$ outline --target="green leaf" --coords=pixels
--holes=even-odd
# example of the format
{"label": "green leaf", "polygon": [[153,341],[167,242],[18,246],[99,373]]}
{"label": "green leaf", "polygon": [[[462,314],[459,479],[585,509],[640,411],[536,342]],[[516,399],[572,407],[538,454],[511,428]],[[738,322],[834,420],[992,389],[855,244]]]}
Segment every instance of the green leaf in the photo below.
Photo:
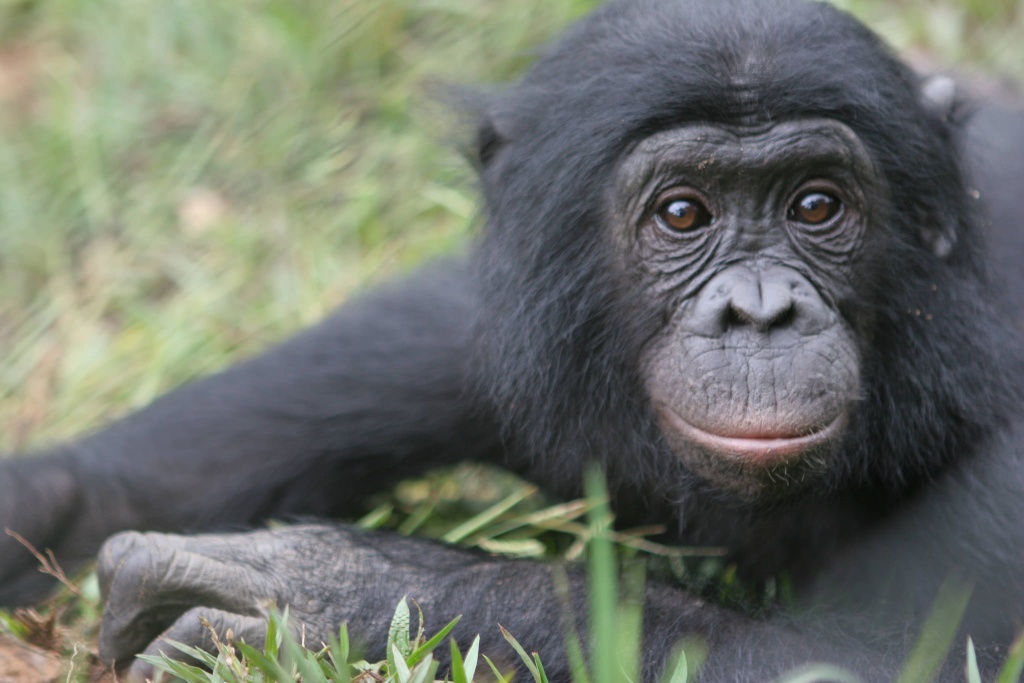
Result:
{"label": "green leaf", "polygon": [[996,683],[1018,683],[1024,670],[1024,632],[1015,639],[1011,646],[1008,657],[1002,668],[996,680]]}
{"label": "green leaf", "polygon": [[510,683],[515,672],[511,672],[507,675],[502,674],[490,658],[483,654],[483,658],[490,668],[495,677],[495,680],[499,683]]}
{"label": "green leaf", "polygon": [[927,683],[933,680],[946,657],[967,606],[972,590],[969,584],[953,579],[949,579],[943,583],[932,609],[924,624],[921,634],[908,657],[898,678],[898,683]]}
{"label": "green leaf", "polygon": [[303,683],[319,683],[327,681],[323,671],[315,660],[313,653],[303,647],[289,631],[285,631],[282,646],[288,661],[300,674]]}
{"label": "green leaf", "polygon": [[208,652],[172,639],[163,639],[163,641],[174,648],[194,658],[199,662],[212,670],[217,661],[218,657]]}
{"label": "green leaf", "polygon": [[148,655],[138,655],[139,659],[151,664],[158,669],[169,673],[182,680],[194,683],[207,683],[209,675],[206,670],[200,667],[187,664],[178,660],[174,660],[165,655],[154,656]]}
{"label": "green leaf", "polygon": [[335,683],[350,683],[349,666],[348,660],[350,651],[347,624],[342,624],[337,637],[329,636],[328,643],[328,652],[332,665],[327,672],[328,677]]}
{"label": "green leaf", "polygon": [[475,676],[478,660],[480,641],[480,636],[477,635],[466,654],[464,665],[468,683],[472,683]]}
{"label": "green leaf", "polygon": [[542,662],[538,653],[534,652],[532,656],[535,665],[539,673],[540,677],[540,683],[549,683],[549,680],[547,676],[544,668]]}
{"label": "green leaf", "polygon": [[253,666],[263,672],[270,680],[282,683],[290,683],[292,678],[280,663],[276,656],[270,656],[261,652],[255,648],[244,643],[235,644],[241,656]]}
{"label": "green leaf", "polygon": [[475,675],[475,670],[477,665],[480,637],[477,635],[468,651],[464,662],[456,642],[453,638],[450,641],[452,677],[452,683],[472,683]]}
{"label": "green leaf", "polygon": [[674,663],[667,668],[663,677],[663,683],[687,683],[689,677],[686,653],[683,649],[679,649],[676,655]]}
{"label": "green leaf", "polygon": [[413,600],[413,603],[417,610],[417,626],[415,635],[410,642],[410,650],[413,650],[421,644],[424,636],[424,624],[425,622],[423,612],[421,607],[417,601]]}
{"label": "green leaf", "polygon": [[428,655],[424,660],[414,668],[407,683],[426,683],[433,680],[438,664],[437,662],[433,661],[432,655]]}
{"label": "green leaf", "polygon": [[977,662],[976,654],[972,639],[968,636],[967,641],[967,647],[965,669],[965,677],[968,683],[982,683],[981,677]]}
{"label": "green leaf", "polygon": [[707,649],[703,641],[695,638],[685,638],[675,647],[671,665],[667,667],[662,677],[663,683],[683,683],[698,678],[699,670],[707,656]]}
{"label": "green leaf", "polygon": [[640,657],[642,650],[643,610],[644,588],[646,578],[645,565],[640,562],[633,562],[625,567],[622,576],[623,585],[617,609],[615,626],[616,634],[615,653],[621,678],[632,683],[640,681]]}
{"label": "green leaf", "polygon": [[504,627],[499,624],[499,627],[504,638],[513,647],[534,679],[535,683],[543,683],[540,672],[531,658],[522,647],[519,643]]}
{"label": "green leaf", "polygon": [[393,507],[390,503],[385,503],[370,511],[356,522],[355,525],[365,529],[377,529],[384,525],[390,518],[393,512]]}
{"label": "green leaf", "polygon": [[862,683],[861,679],[842,668],[830,665],[814,664],[805,667],[801,667],[783,676],[777,683],[819,683],[824,680],[833,683]]}
{"label": "green leaf", "polygon": [[519,503],[537,492],[537,487],[532,485],[525,485],[491,507],[476,515],[445,534],[442,538],[446,543],[457,543],[463,540],[468,536],[496,519]]}
{"label": "green leaf", "polygon": [[407,663],[411,666],[416,664],[426,655],[438,646],[459,622],[462,618],[460,614],[450,622],[436,634],[422,645],[417,648],[406,658]]}
{"label": "green leaf", "polygon": [[453,637],[450,642],[451,671],[452,683],[471,683],[471,679],[467,679],[464,663],[455,640]]}
{"label": "green leaf", "polygon": [[552,572],[552,578],[556,594],[562,609],[562,618],[564,629],[564,646],[568,662],[571,679],[576,683],[590,683],[590,678],[585,658],[583,654],[583,648],[570,605],[570,589],[568,577],[563,567],[555,566]]}
{"label": "green leaf", "polygon": [[[401,683],[410,683],[411,673],[408,666],[396,644],[391,644],[388,658],[389,666],[389,673]],[[425,658],[424,662],[429,661]]]}
{"label": "green leaf", "polygon": [[409,640],[410,614],[406,598],[404,595],[397,605],[390,624],[386,648],[389,671],[393,673],[396,669],[397,663],[392,652],[397,652],[405,665],[404,658],[411,654],[411,648]]}
{"label": "green leaf", "polygon": [[283,612],[279,612],[273,608],[269,610],[267,631],[264,643],[264,651],[267,656],[275,660],[278,658],[282,635],[283,628],[281,627],[286,623],[288,616],[288,609],[286,606]]}
{"label": "green leaf", "polygon": [[591,508],[589,516],[591,533],[588,559],[591,647],[591,670],[595,683],[615,683],[617,644],[616,605],[618,598],[617,572],[613,546],[610,537],[612,518],[607,502],[608,497],[603,474],[597,465],[591,465],[586,472],[585,489]]}

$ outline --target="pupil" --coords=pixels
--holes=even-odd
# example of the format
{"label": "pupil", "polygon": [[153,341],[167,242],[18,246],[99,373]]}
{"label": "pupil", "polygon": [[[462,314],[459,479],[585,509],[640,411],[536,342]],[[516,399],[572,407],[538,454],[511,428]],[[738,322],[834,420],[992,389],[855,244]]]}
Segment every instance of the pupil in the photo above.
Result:
{"label": "pupil", "polygon": [[835,214],[837,210],[837,202],[829,195],[822,193],[810,193],[799,200],[799,219],[803,222],[810,224],[819,224],[825,222]]}
{"label": "pupil", "polygon": [[680,232],[693,230],[708,225],[711,221],[711,217],[707,210],[699,201],[683,198],[668,200],[658,208],[657,214],[662,225],[671,230]]}
{"label": "pupil", "polygon": [[676,201],[671,204],[668,211],[675,217],[681,219],[685,219],[692,215],[694,210],[691,203],[684,201]]}

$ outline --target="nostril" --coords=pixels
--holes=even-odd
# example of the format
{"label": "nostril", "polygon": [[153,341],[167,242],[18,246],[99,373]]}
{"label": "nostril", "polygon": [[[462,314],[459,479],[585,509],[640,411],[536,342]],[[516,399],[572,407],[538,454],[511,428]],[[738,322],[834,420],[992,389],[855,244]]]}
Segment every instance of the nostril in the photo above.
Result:
{"label": "nostril", "polygon": [[727,325],[734,326],[749,325],[762,332],[767,331],[774,327],[784,327],[794,322],[796,310],[792,299],[788,296],[772,296],[769,292],[769,296],[761,297],[757,301],[739,302],[734,298],[729,304],[727,312]]}
{"label": "nostril", "polygon": [[829,307],[806,279],[786,267],[777,267],[761,272],[742,266],[733,266],[719,274],[687,304],[679,323],[687,332],[707,337],[719,337],[736,330],[753,329],[761,333],[783,328],[792,329],[803,335],[816,333],[831,324],[832,318]]}

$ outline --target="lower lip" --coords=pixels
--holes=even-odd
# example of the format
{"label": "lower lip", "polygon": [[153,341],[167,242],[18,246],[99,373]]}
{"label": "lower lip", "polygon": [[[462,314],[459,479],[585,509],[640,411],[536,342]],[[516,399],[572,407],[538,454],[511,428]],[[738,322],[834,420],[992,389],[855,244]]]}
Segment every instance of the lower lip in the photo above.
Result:
{"label": "lower lip", "polygon": [[846,413],[839,415],[831,424],[820,430],[802,436],[758,438],[724,436],[710,433],[694,426],[683,419],[669,408],[662,406],[659,410],[675,429],[690,441],[735,463],[766,467],[788,462],[805,452],[820,446],[836,438],[846,424]]}

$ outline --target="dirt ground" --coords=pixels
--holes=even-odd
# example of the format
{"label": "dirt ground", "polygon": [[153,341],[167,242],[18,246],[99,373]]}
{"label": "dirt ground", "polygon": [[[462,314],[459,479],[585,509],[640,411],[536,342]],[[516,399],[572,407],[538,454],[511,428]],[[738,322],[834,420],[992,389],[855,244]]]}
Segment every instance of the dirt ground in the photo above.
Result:
{"label": "dirt ground", "polygon": [[[117,683],[111,672],[93,660],[92,656],[87,653],[69,659],[54,652],[35,647],[6,634],[0,633],[0,683],[62,683],[67,680],[88,681],[92,683]],[[69,670],[73,666],[81,674],[69,677]]]}
{"label": "dirt ground", "polygon": [[61,657],[55,653],[45,651],[22,642],[8,635],[0,634],[0,683],[49,683],[58,679],[65,668]]}

